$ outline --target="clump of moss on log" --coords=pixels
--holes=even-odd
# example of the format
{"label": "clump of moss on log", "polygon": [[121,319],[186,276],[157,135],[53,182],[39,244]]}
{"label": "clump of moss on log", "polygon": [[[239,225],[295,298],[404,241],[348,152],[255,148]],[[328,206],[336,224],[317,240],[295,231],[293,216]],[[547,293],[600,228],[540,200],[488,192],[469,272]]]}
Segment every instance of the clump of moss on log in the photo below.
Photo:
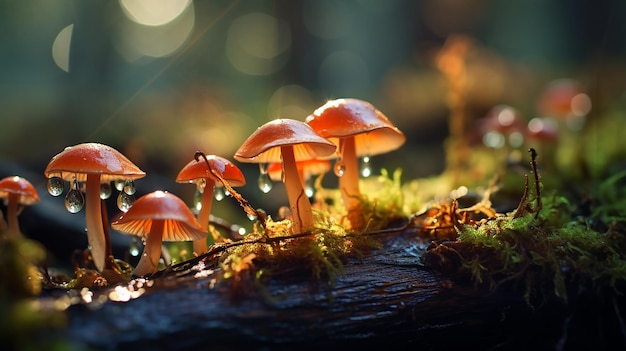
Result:
{"label": "clump of moss on log", "polygon": [[[458,239],[434,242],[422,259],[432,266],[461,278],[468,279],[479,285],[486,285],[494,290],[506,284],[524,284],[526,300],[540,296],[555,296],[567,302],[569,293],[582,289],[614,288],[626,282],[626,233],[626,207],[621,201],[611,206],[607,204],[597,207],[611,214],[595,213],[596,218],[575,216],[576,208],[566,197],[554,194],[542,195],[533,152],[531,164],[534,172],[535,192],[529,191],[527,176],[524,194],[516,210],[506,214],[501,214],[473,223],[456,225]],[[599,219],[610,220],[605,226],[606,230],[600,231],[592,224]],[[616,179],[610,178],[604,184],[616,183]]]}

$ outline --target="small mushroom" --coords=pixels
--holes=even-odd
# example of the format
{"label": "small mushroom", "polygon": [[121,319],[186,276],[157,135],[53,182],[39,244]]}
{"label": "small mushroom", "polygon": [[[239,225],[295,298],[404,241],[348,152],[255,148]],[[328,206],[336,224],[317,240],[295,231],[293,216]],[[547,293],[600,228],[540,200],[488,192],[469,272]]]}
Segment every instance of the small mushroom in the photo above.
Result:
{"label": "small mushroom", "polygon": [[336,148],[335,144],[317,134],[310,126],[303,122],[291,119],[276,119],[263,125],[253,132],[235,153],[234,158],[241,162],[265,164],[281,161],[284,174],[282,178],[285,186],[292,215],[292,231],[297,232],[304,232],[313,228],[313,218],[311,204],[304,192],[304,188],[297,169],[296,162],[321,157],[329,157],[334,153]]}
{"label": "small mushroom", "polygon": [[582,84],[576,80],[567,78],[560,78],[549,82],[540,93],[537,104],[538,113],[546,117],[550,117],[562,120],[566,120],[574,118],[582,118],[590,112],[591,108],[591,101],[588,95],[586,94]]}
{"label": "small mushroom", "polygon": [[19,227],[18,216],[21,212],[22,206],[28,206],[38,203],[40,199],[34,186],[29,181],[22,177],[18,176],[9,176],[0,180],[0,198],[6,202],[7,210],[7,235],[11,237],[16,237],[22,234]]}
{"label": "small mushroom", "polygon": [[111,226],[120,232],[139,236],[144,242],[144,248],[140,259],[132,274],[136,276],[143,276],[157,272],[162,250],[161,251],[162,241],[190,241],[204,239],[207,233],[200,225],[187,205],[177,196],[165,191],[158,190],[142,196],[136,200],[132,207],[126,212],[122,212],[112,221]]}
{"label": "small mushroom", "polygon": [[335,164],[335,173],[339,178],[339,186],[352,228],[356,230],[364,229],[365,221],[361,212],[358,157],[367,157],[392,151],[403,145],[406,139],[404,134],[390,122],[384,114],[367,101],[351,98],[330,100],[306,118],[306,123],[312,127],[318,134],[332,141],[337,145],[338,159]]}
{"label": "small mushroom", "polygon": [[[63,191],[58,188],[58,183],[63,183],[60,179],[71,182],[71,189],[66,198],[66,206],[72,212],[78,212],[84,204],[86,213],[86,219],[87,235],[92,257],[97,270],[101,271],[109,265],[112,257],[108,232],[104,230],[101,192],[102,188],[110,190],[110,183],[114,181],[131,182],[136,179],[144,177],[145,173],[118,151],[107,145],[96,143],[84,143],[67,147],[51,159],[44,172],[45,177],[49,179],[49,188],[52,195],[59,195]],[[83,198],[78,187],[78,182],[86,182],[85,192],[87,199]],[[134,194],[134,184],[131,190],[124,190],[130,194]],[[51,187],[50,184],[57,184]],[[124,205],[129,206],[126,202]]]}
{"label": "small mushroom", "polygon": [[[221,181],[223,180],[233,187],[245,186],[246,182],[245,178],[240,169],[227,159],[216,155],[206,155],[206,160],[202,158],[190,161],[180,170],[176,178],[176,182],[181,183],[195,183],[199,192],[203,192],[197,219],[201,226],[208,232],[208,228],[215,186],[222,187]],[[196,254],[202,254],[208,250],[206,238],[193,241],[193,249]],[[212,240],[216,243],[220,238],[211,236]]]}

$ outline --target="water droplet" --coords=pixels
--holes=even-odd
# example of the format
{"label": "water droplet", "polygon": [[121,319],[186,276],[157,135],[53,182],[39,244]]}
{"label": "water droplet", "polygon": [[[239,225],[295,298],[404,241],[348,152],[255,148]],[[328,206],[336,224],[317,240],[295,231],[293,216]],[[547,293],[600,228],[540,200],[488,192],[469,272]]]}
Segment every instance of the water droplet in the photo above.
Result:
{"label": "water droplet", "polygon": [[129,195],[134,195],[136,191],[136,188],[134,182],[131,180],[127,181],[126,181],[123,188],[123,192]]}
{"label": "water droplet", "polygon": [[255,221],[257,218],[257,216],[248,213],[247,216],[250,221]]}
{"label": "water droplet", "polygon": [[62,194],[65,188],[65,183],[62,178],[58,177],[52,177],[48,179],[47,186],[48,192],[53,196],[58,196]]}
{"label": "water droplet", "polygon": [[129,246],[129,252],[131,256],[136,257],[139,255],[140,251],[140,246],[138,241],[137,238],[132,238],[132,239]]}
{"label": "water droplet", "polygon": [[205,179],[201,179],[197,182],[196,183],[196,188],[197,192],[203,193],[206,186],[206,181]]}
{"label": "water droplet", "polygon": [[307,179],[305,182],[305,192],[308,198],[309,196],[309,198],[313,197],[314,193],[315,192],[314,187],[311,183],[312,183],[310,179]]}
{"label": "water droplet", "polygon": [[261,173],[258,179],[258,183],[259,189],[265,193],[267,193],[271,190],[273,185],[272,182],[267,173]]}
{"label": "water droplet", "polygon": [[268,164],[266,163],[259,163],[259,168],[260,174],[267,174],[267,172]]}
{"label": "water droplet", "polygon": [[123,212],[127,212],[133,204],[135,200],[134,196],[128,194],[124,192],[120,192],[117,198],[117,205],[119,209]]}
{"label": "water droplet", "polygon": [[67,210],[71,213],[77,213],[82,210],[85,204],[85,199],[81,191],[73,187],[67,194],[65,198],[65,205]]}
{"label": "water droplet", "polygon": [[224,199],[225,197],[225,192],[223,187],[221,186],[216,186],[214,189],[214,198],[218,201],[220,201]]}
{"label": "water droplet", "polygon": [[202,202],[201,202],[203,194],[202,193],[199,189],[196,189],[193,199],[193,205],[192,209],[195,210],[196,214],[201,210],[202,206]]}
{"label": "water droplet", "polygon": [[122,191],[124,189],[125,181],[122,179],[117,179],[115,180],[114,181],[114,187],[117,189],[115,190]]}
{"label": "water droplet", "polygon": [[345,163],[340,159],[338,159],[335,163],[334,168],[334,172],[337,177],[342,177],[345,173]]}
{"label": "water droplet", "polygon": [[104,199],[108,199],[110,197],[112,193],[112,189],[110,183],[101,183],[100,186],[100,198],[104,200]]}
{"label": "water droplet", "polygon": [[364,177],[368,177],[371,175],[372,171],[370,162],[370,158],[369,156],[365,156],[362,158],[361,169],[361,175]]}

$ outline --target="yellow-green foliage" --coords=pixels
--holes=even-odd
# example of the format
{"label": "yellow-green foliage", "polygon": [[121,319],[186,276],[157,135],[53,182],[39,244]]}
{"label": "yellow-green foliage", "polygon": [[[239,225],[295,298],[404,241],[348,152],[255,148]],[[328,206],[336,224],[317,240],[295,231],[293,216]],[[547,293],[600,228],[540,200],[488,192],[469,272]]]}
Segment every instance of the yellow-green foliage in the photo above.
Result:
{"label": "yellow-green foliage", "polygon": [[368,222],[367,227],[365,231],[379,230],[386,227],[390,221],[399,218],[405,218],[404,207],[404,196],[401,181],[402,169],[397,169],[390,175],[386,169],[382,169],[381,174],[377,177],[361,181],[362,193],[362,210]]}
{"label": "yellow-green foliage", "polygon": [[266,218],[264,229],[256,225],[254,232],[249,234],[244,241],[238,244],[233,244],[221,257],[222,266],[228,273],[223,278],[231,278],[236,276],[234,267],[241,267],[239,263],[243,257],[253,257],[246,264],[245,269],[258,269],[269,274],[279,275],[285,273],[306,272],[316,279],[325,278],[333,282],[335,277],[343,273],[343,261],[348,255],[357,254],[362,250],[378,248],[379,244],[371,236],[349,233],[331,216],[327,212],[316,210],[314,214],[315,218],[315,226],[310,233],[291,234],[290,220],[275,221],[270,217]]}

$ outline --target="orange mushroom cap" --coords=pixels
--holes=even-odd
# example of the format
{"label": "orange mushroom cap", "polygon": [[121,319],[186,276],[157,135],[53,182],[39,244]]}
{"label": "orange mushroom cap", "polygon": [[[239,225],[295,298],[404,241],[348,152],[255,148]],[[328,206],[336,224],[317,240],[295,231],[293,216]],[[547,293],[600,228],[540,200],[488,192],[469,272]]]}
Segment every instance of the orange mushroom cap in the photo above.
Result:
{"label": "orange mushroom cap", "polygon": [[276,119],[265,124],[258,128],[249,137],[240,147],[234,156],[234,158],[241,162],[264,163],[282,162],[281,155],[281,146],[293,146],[295,160],[298,161],[330,156],[335,152],[336,148],[335,144],[316,133],[310,126],[303,122],[291,119]]}
{"label": "orange mushroom cap", "polygon": [[[227,159],[216,155],[207,155],[206,159],[213,171],[216,172],[233,187],[245,186],[246,182],[245,178],[240,169]],[[207,165],[204,159],[192,160],[181,169],[176,177],[176,181],[180,183],[190,183],[197,182],[205,178],[209,178],[219,183],[219,179],[215,177],[207,167]]]}
{"label": "orange mushroom cap", "polygon": [[406,139],[404,134],[390,122],[388,118],[371,104],[362,100],[351,98],[343,98],[329,101],[314,111],[312,115],[308,116],[305,121],[320,135],[338,144],[336,139],[353,136],[355,139],[357,156],[374,155],[388,152],[396,149],[403,145]]}
{"label": "orange mushroom cap", "polygon": [[31,205],[39,202],[40,200],[38,193],[33,185],[27,180],[19,176],[10,176],[4,178],[0,180],[0,198],[5,199],[9,197],[9,194],[18,194],[18,203],[22,205]]}
{"label": "orange mushroom cap", "polygon": [[[298,170],[306,180],[307,179],[312,176],[328,172],[331,168],[331,164],[329,160],[325,159],[317,159],[306,160],[297,162],[296,166]],[[279,161],[268,165],[267,172],[270,178],[275,181],[281,181],[282,177],[282,165]]]}
{"label": "orange mushroom cap", "polygon": [[144,177],[146,174],[127,158],[118,151],[111,147],[103,144],[95,143],[84,143],[73,146],[66,147],[63,151],[53,157],[45,169],[44,174],[47,178],[56,176],[68,181],[76,180],[80,182],[86,181],[87,174],[101,174],[101,182],[107,182],[115,180],[132,180]]}
{"label": "orange mushroom cap", "polygon": [[177,196],[165,191],[158,190],[151,193],[144,195],[135,201],[132,207],[126,212],[119,215],[111,223],[112,227],[120,232],[133,234],[143,238],[149,235],[153,220],[161,220],[165,221],[163,236],[161,241],[190,241],[204,238],[207,234],[196,220],[193,214],[184,202]]}

